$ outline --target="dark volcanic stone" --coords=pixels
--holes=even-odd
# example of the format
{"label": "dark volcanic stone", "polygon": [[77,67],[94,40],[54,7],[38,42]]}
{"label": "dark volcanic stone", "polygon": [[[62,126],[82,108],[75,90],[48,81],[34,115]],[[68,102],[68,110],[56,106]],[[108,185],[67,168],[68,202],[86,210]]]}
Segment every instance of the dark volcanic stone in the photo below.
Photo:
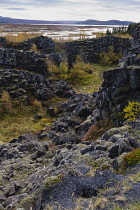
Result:
{"label": "dark volcanic stone", "polygon": [[95,147],[92,145],[90,146],[89,146],[86,148],[80,151],[82,155],[86,154],[87,152],[94,151]]}
{"label": "dark volcanic stone", "polygon": [[106,151],[107,149],[107,147],[105,146],[97,146],[99,145],[95,146],[95,150]]}
{"label": "dark volcanic stone", "polygon": [[129,142],[124,141],[126,140],[121,139],[116,143],[108,150],[109,153],[109,157],[112,158],[118,157],[120,155],[124,152],[129,152],[133,150],[134,149],[130,146]]}

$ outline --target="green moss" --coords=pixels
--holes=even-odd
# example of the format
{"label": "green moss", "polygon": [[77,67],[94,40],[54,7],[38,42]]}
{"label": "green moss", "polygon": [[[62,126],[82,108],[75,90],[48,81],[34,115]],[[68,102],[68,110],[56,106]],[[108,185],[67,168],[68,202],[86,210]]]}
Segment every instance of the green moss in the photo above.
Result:
{"label": "green moss", "polygon": [[124,167],[133,166],[134,166],[138,163],[140,162],[140,149],[135,149],[137,150],[132,150],[134,151],[130,152],[123,157],[124,163],[125,164]]}
{"label": "green moss", "polygon": [[35,207],[37,203],[38,197],[37,193],[35,194],[33,194],[26,197],[20,202],[18,206],[15,206],[17,207],[13,210],[16,210],[18,208],[24,208],[25,210],[34,209],[35,209]]}
{"label": "green moss", "polygon": [[135,203],[131,202],[133,203],[128,203],[127,206],[123,207],[117,206],[114,208],[112,209],[115,210],[140,210],[140,202],[138,201],[134,202]]}
{"label": "green moss", "polygon": [[51,99],[47,101],[47,104],[48,106],[53,105],[57,105],[62,104],[62,103],[67,101],[69,99],[63,98],[57,96],[55,97],[54,97]]}
{"label": "green moss", "polygon": [[61,180],[61,176],[59,175],[60,176],[55,176],[47,177],[44,182],[43,187],[44,191],[48,191],[55,187]]}
{"label": "green moss", "polygon": [[127,125],[125,125],[119,128],[115,127],[116,128],[112,128],[107,131],[105,132],[107,133],[105,133],[108,139],[112,136],[117,135],[115,134],[123,135],[124,132],[129,132],[130,134],[131,130],[131,126]]}
{"label": "green moss", "polygon": [[106,162],[107,158],[105,157],[101,157],[95,160],[96,166],[97,167],[101,166],[102,164],[106,164]]}
{"label": "green moss", "polygon": [[[88,154],[83,155],[81,158],[81,162],[86,164],[87,165],[92,166],[90,167],[95,167],[96,166],[95,161],[93,157],[94,156],[92,156],[87,153]],[[79,161],[79,163],[80,163],[80,162]]]}
{"label": "green moss", "polygon": [[110,169],[112,167],[108,165],[104,165],[103,167],[102,165],[102,170]]}
{"label": "green moss", "polygon": [[96,174],[96,170],[100,167],[94,167],[85,175],[88,177],[94,177]]}

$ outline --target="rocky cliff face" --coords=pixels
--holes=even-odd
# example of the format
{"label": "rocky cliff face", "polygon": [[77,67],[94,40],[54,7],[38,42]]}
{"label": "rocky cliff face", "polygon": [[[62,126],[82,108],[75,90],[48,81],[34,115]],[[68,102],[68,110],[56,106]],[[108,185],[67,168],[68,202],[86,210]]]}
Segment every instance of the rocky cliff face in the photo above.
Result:
{"label": "rocky cliff face", "polygon": [[42,54],[33,52],[27,52],[22,50],[18,50],[9,48],[4,48],[0,49],[0,62],[1,68],[9,69],[16,68],[26,70],[37,73],[42,74],[45,76],[49,75],[48,74],[46,60],[46,56]]}
{"label": "rocky cliff face", "polygon": [[0,84],[1,88],[0,89],[0,94],[3,90],[7,90],[12,98],[16,98],[20,99],[24,101],[28,101],[28,97],[33,97],[38,99],[39,100],[48,100],[56,96],[65,97],[69,97],[74,94],[74,92],[71,87],[67,82],[63,81],[62,80],[57,82],[47,79],[43,76],[39,74],[26,71],[18,70],[2,70],[1,68],[0,73]]}
{"label": "rocky cliff face", "polygon": [[33,44],[35,44],[37,49],[38,50],[42,53],[49,54],[54,52],[55,48],[55,42],[50,38],[42,36],[38,37],[37,37],[29,39],[26,41],[16,43],[8,42],[5,38],[1,37],[0,38],[0,45],[5,48],[12,48],[20,50],[28,51],[31,50]]}
{"label": "rocky cliff face", "polygon": [[134,27],[132,31],[132,36],[135,38],[130,42],[132,42],[131,47],[129,50],[125,50],[125,52],[123,58],[121,59],[117,68],[104,72],[103,79],[104,77],[104,81],[99,90],[97,98],[97,106],[100,118],[111,117],[114,121],[116,118],[116,122],[121,120],[121,114],[120,114],[123,110],[126,104],[127,106],[128,101],[140,101],[140,37],[140,26],[139,24]]}
{"label": "rocky cliff face", "polygon": [[133,47],[135,45],[139,45],[140,43],[140,24],[139,22],[136,26],[135,24],[135,28],[134,26],[131,32],[131,33],[133,37]]}
{"label": "rocky cliff face", "polygon": [[92,39],[80,41],[66,42],[65,45],[66,52],[68,53],[68,60],[70,67],[75,60],[75,59],[78,54],[82,54],[81,55],[86,62],[97,62],[99,59],[99,53],[103,52],[107,52],[110,46],[112,46],[114,50],[115,53],[117,53],[121,51],[123,52],[124,50],[129,48],[130,47],[130,43],[129,39],[119,38],[121,37],[105,36],[107,37],[103,37],[96,39]]}
{"label": "rocky cliff face", "polygon": [[[0,44],[2,48],[0,50],[0,64],[5,68],[21,68],[29,71],[36,72],[41,74],[48,75],[46,60],[46,58],[52,61],[58,66],[66,57],[71,68],[74,61],[75,63],[76,56],[80,54],[86,62],[97,62],[99,59],[99,53],[103,52],[107,52],[110,46],[113,46],[115,52],[117,53],[126,49],[130,47],[130,43],[129,39],[124,39],[117,37],[110,36],[108,37],[102,37],[98,39],[92,39],[80,41],[69,42],[63,43],[63,52],[56,52],[62,49],[58,50],[55,43],[52,39],[45,37],[41,36],[41,37],[32,38],[27,41],[19,43],[11,43],[7,42],[5,38],[0,37]],[[40,53],[32,52],[28,52],[32,50],[32,45],[35,44],[37,49]]]}

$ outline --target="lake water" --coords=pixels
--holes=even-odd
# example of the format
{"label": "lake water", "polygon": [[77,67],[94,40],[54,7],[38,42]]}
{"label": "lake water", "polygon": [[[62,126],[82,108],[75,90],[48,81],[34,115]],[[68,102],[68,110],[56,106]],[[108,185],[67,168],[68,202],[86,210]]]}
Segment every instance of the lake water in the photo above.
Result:
{"label": "lake water", "polygon": [[10,33],[11,34],[15,36],[16,36],[20,33],[34,33],[40,35],[46,36],[57,40],[75,40],[91,38],[96,38],[96,33],[106,33],[106,32],[108,28],[111,32],[112,31],[114,27],[121,27],[117,25],[86,25],[66,24],[60,25],[56,24],[36,25],[13,24],[3,25],[5,24],[0,24],[0,31],[1,31],[0,35],[3,36],[4,36]]}
{"label": "lake water", "polygon": [[[117,27],[119,26],[102,26],[88,25],[63,25],[63,29],[58,31],[57,29],[51,32],[46,30],[39,30],[44,34],[42,35],[47,36],[53,39],[61,40],[70,40],[68,39],[76,40],[86,38],[84,39],[91,38],[96,38],[96,35],[93,33],[106,33],[106,32],[108,28],[111,32],[113,28],[113,27]],[[66,26],[66,31],[65,29]],[[68,30],[67,28],[68,26]]]}

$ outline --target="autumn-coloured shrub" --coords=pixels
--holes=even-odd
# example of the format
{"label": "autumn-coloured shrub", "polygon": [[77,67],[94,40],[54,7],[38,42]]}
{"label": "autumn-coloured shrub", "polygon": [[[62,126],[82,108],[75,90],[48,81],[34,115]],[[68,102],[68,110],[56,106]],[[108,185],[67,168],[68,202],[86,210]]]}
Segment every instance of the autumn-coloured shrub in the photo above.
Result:
{"label": "autumn-coloured shrub", "polygon": [[59,70],[59,68],[55,65],[53,61],[47,59],[46,63],[47,63],[48,68],[48,72],[52,75],[53,74],[58,74]]}
{"label": "autumn-coloured shrub", "polygon": [[83,141],[91,141],[91,142],[95,141],[103,135],[106,131],[110,129],[114,126],[112,121],[106,120],[100,120],[102,121],[98,121],[95,125],[94,123],[89,129],[88,132],[87,132],[82,140]]}
{"label": "autumn-coloured shrub", "polygon": [[12,101],[10,96],[8,92],[9,91],[4,90],[6,91],[2,91],[0,102],[0,108],[1,112],[8,113],[12,112]]}
{"label": "autumn-coloured shrub", "polygon": [[90,71],[92,72],[92,67],[93,68],[91,64],[89,63],[85,63],[81,57],[81,56],[78,55],[76,59],[75,65],[74,63],[72,70],[71,68],[70,72],[69,76],[68,74],[69,80],[70,83],[75,85],[76,84],[80,84],[84,85],[85,82],[91,78],[91,75],[87,72],[91,72]]}
{"label": "autumn-coloured shrub", "polygon": [[120,51],[119,53],[115,53],[114,50],[114,49],[111,45],[111,48],[110,46],[108,52],[101,52],[99,55],[100,59],[100,63],[105,64],[105,65],[110,64],[117,63],[118,61],[122,56],[122,52]]}
{"label": "autumn-coloured shrub", "polygon": [[60,65],[59,70],[59,74],[61,79],[66,79],[67,77],[68,69],[68,65],[67,61],[63,61],[65,62],[61,62]]}
{"label": "autumn-coloured shrub", "polygon": [[133,102],[128,102],[128,105],[123,109],[124,117],[127,121],[129,121],[136,120],[140,115],[140,103],[136,101],[131,101]]}
{"label": "autumn-coloured shrub", "polygon": [[33,102],[32,106],[35,112],[36,111],[41,111],[42,110],[42,106],[41,102],[36,99],[33,101]]}
{"label": "autumn-coloured shrub", "polygon": [[37,52],[38,52],[38,50],[36,44],[32,44],[30,51]]}

